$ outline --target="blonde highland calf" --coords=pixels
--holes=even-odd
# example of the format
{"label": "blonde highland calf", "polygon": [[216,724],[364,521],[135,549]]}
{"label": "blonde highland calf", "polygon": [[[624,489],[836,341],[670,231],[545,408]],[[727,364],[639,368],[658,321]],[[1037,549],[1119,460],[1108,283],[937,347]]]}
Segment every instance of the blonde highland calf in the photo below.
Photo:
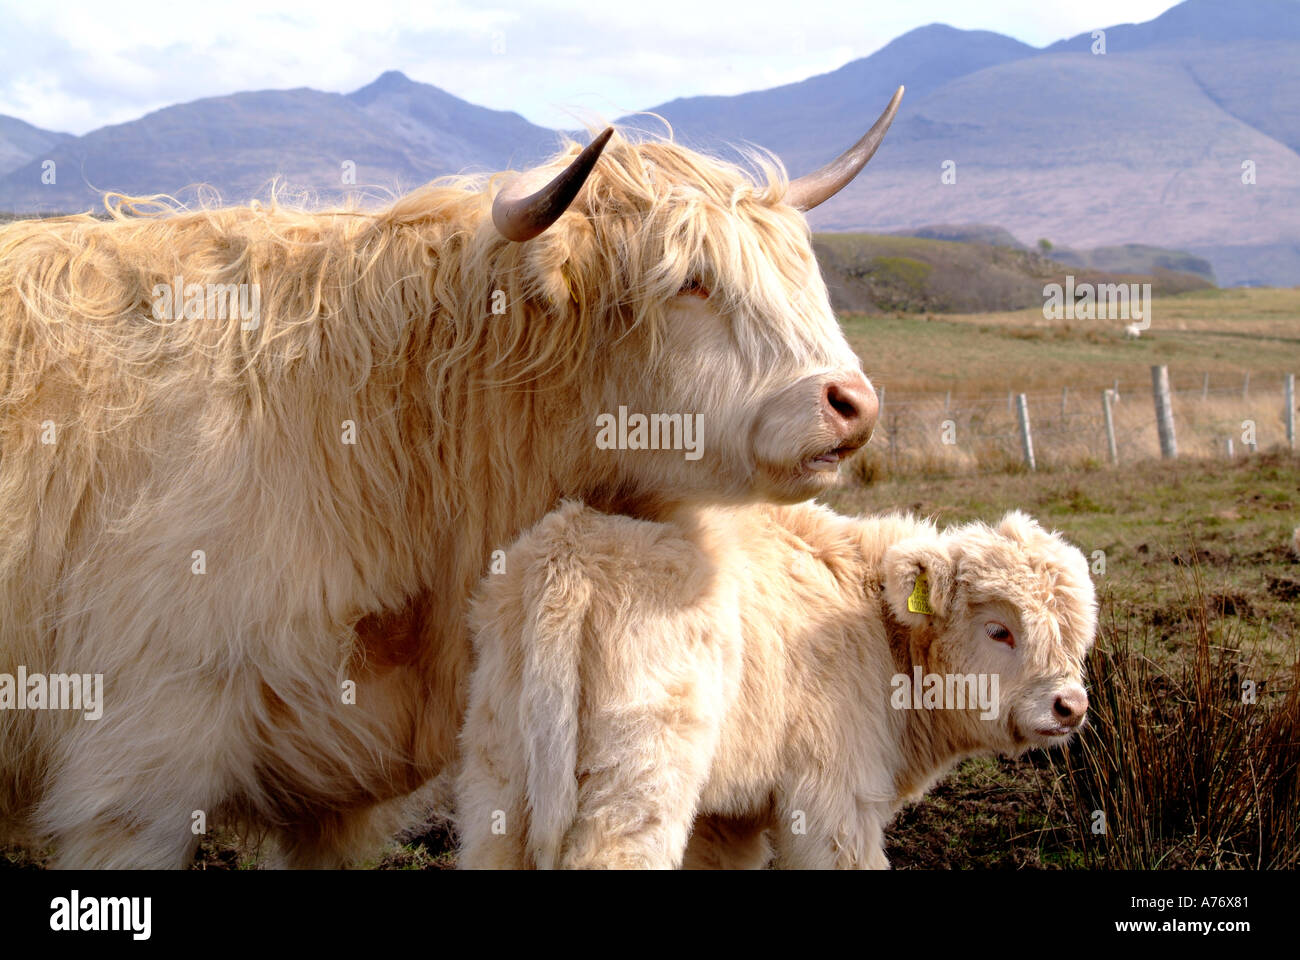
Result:
{"label": "blonde highland calf", "polygon": [[[898,97],[861,142],[829,167],[791,183],[771,164],[760,178],[667,141],[632,142],[610,131],[526,174],[438,180],[381,209],[310,213],[264,206],[185,211],[148,199],[118,198],[107,223],[85,216],[13,223],[0,231],[0,673],[103,675],[102,716],[92,722],[71,711],[0,709],[0,840],[53,845],[56,866],[181,867],[192,856],[204,823],[229,815],[275,832],[286,864],[334,866],[370,849],[393,829],[400,801],[453,763],[470,654],[463,609],[493,555],[567,496],[647,518],[683,502],[800,501],[826,488],[839,461],[865,443],[876,418],[876,397],[833,317],[802,213],[847,184],[874,152],[896,110]],[[702,416],[694,450],[599,447],[597,418],[620,410]],[[250,311],[208,310],[200,292],[247,289]],[[164,291],[194,292],[193,309],[153,309]]]}
{"label": "blonde highland calf", "polygon": [[985,753],[1009,754],[1065,743],[1084,721],[1083,660],[1095,637],[1095,593],[1083,554],[1020,513],[1009,513],[995,528],[976,523],[943,531],[911,517],[846,518],[814,505],[685,510],[671,523],[650,523],[567,504],[524,535],[508,554],[508,575],[486,579],[472,615],[478,661],[472,678],[457,802],[464,867],[759,867],[770,859],[791,868],[886,868],[883,831],[902,803],[919,797],[962,757]]}

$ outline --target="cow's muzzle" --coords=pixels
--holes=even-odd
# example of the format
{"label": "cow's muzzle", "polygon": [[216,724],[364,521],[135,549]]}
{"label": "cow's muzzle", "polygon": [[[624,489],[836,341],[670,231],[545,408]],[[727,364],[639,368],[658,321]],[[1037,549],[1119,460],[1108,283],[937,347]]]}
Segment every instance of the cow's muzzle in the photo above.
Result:
{"label": "cow's muzzle", "polygon": [[829,380],[822,386],[821,415],[835,442],[835,452],[842,458],[848,456],[867,443],[876,424],[879,411],[878,398],[870,382],[864,374],[855,371]]}

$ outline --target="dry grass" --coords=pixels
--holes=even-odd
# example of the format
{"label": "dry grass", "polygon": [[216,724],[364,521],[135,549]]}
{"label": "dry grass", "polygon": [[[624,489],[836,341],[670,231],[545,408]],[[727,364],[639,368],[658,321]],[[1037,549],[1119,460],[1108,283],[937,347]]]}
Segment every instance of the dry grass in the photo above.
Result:
{"label": "dry grass", "polygon": [[1195,567],[1193,593],[1186,615],[1194,651],[1172,668],[1149,655],[1150,637],[1134,638],[1132,622],[1112,619],[1089,660],[1091,699],[1089,726],[1059,764],[1077,850],[1085,867],[1117,869],[1200,868],[1290,869],[1300,865],[1300,658],[1293,662],[1289,675],[1273,677],[1249,654],[1249,639],[1220,619]]}
{"label": "dry grass", "polygon": [[[871,483],[888,477],[962,475],[1020,471],[1025,468],[1018,420],[1006,398],[949,402],[942,394],[887,399],[873,441],[846,465],[847,472],[860,483]],[[1213,392],[1203,400],[1198,389],[1176,394],[1173,401],[1178,455],[1226,459],[1227,440],[1232,439],[1234,457],[1248,456],[1247,427],[1251,428],[1259,452],[1286,444],[1282,382],[1275,376],[1254,378],[1248,399],[1237,392]],[[1061,393],[1036,392],[1028,397],[1035,462],[1039,468],[1087,467],[1110,463],[1099,388],[1070,391],[1063,410]],[[1124,391],[1112,410],[1120,465],[1161,455],[1149,378],[1145,390]]]}
{"label": "dry grass", "polygon": [[1120,379],[1122,394],[1150,393],[1150,366],[1168,365],[1177,389],[1199,389],[1204,372],[1211,373],[1211,389],[1241,389],[1244,373],[1251,372],[1254,383],[1278,383],[1281,373],[1300,373],[1300,288],[1211,290],[1154,299],[1150,327],[1138,340],[1125,340],[1122,321],[1050,321],[1043,318],[1041,309],[985,314],[855,314],[843,316],[843,326],[873,382],[895,395],[952,393],[955,401],[1004,398],[1007,391],[1058,393],[1063,385],[1091,393]]}
{"label": "dry grass", "polygon": [[[1294,340],[1300,335],[1296,325],[1297,307],[1300,303],[1300,288],[1217,288],[1155,298],[1151,318],[1150,336],[1196,332]],[[979,325],[1055,329],[1088,325],[1087,321],[1050,320],[1043,317],[1041,308],[972,314],[958,318],[963,322]],[[1121,324],[1115,321],[1094,321],[1098,329],[1108,329]]]}

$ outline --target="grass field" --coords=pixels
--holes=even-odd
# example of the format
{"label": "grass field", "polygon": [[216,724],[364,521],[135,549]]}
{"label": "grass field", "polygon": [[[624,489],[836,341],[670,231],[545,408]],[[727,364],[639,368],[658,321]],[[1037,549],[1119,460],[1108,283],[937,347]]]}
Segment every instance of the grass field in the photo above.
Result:
{"label": "grass field", "polygon": [[861,477],[985,474],[1019,469],[1023,459],[1012,394],[1027,394],[1037,463],[1054,467],[1085,467],[1109,461],[1101,400],[1103,390],[1118,387],[1113,416],[1121,464],[1159,455],[1151,367],[1168,367],[1180,453],[1203,457],[1226,457],[1229,439],[1236,454],[1245,453],[1248,439],[1261,450],[1285,443],[1283,376],[1300,373],[1300,288],[1280,290],[1208,290],[1154,299],[1150,327],[1138,340],[1125,339],[1121,321],[1056,321],[1043,318],[1042,309],[992,314],[853,314],[844,319],[845,330],[885,401],[875,440],[851,466]]}
{"label": "grass field", "polygon": [[1300,289],[1233,289],[1199,291],[1153,299],[1150,328],[1137,340],[1123,339],[1124,321],[1055,321],[1044,319],[1041,308],[989,314],[851,314],[843,319],[845,331],[873,382],[896,394],[954,392],[954,397],[1005,396],[1006,391],[1059,390],[1061,386],[1100,389],[1118,379],[1149,394],[1151,365],[1167,364],[1175,381],[1200,383],[1203,372],[1211,373],[1212,386],[1240,385],[1244,374],[1272,376],[1300,370]]}

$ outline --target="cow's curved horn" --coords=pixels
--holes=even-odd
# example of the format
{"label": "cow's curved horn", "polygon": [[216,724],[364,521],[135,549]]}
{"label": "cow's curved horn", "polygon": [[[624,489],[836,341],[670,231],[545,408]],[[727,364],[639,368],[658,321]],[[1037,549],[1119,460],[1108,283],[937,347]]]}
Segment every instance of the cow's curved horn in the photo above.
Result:
{"label": "cow's curved horn", "polygon": [[559,218],[572,202],[590,174],[598,158],[614,131],[611,126],[598,135],[562,172],[541,189],[526,195],[519,195],[528,187],[527,177],[521,177],[497,194],[493,204],[492,215],[494,225],[506,239],[518,242],[527,241],[541,234]]}
{"label": "cow's curved horn", "polygon": [[857,176],[879,147],[896,114],[905,89],[900,86],[879,118],[866,134],[852,147],[835,160],[818,170],[792,181],[785,196],[786,203],[803,211],[812,209],[836,194]]}

